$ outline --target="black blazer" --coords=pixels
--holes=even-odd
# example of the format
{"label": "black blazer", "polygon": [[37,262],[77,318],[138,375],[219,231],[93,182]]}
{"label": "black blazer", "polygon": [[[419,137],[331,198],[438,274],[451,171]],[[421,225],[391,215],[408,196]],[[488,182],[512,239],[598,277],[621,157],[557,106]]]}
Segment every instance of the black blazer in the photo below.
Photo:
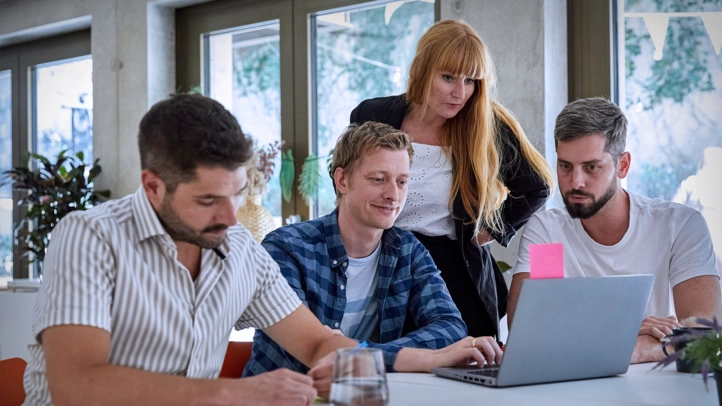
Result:
{"label": "black blazer", "polygon": [[[499,121],[497,136],[501,138],[503,148],[501,152],[500,177],[510,193],[501,208],[504,231],[490,233],[498,243],[506,247],[521,227],[525,224],[533,213],[542,206],[550,195],[550,191],[541,178],[536,175],[521,153],[519,141],[508,126]],[[461,249],[468,271],[491,320],[496,320],[496,326],[498,330],[498,322],[507,312],[508,290],[500,270],[492,256],[488,245],[480,247],[470,242],[475,230],[474,220],[466,213],[459,195],[454,198],[452,209],[454,215],[457,240],[461,245]],[[368,99],[359,104],[351,113],[350,122],[359,124],[369,121],[374,121],[388,124],[399,130],[409,107],[404,94],[396,96]]]}

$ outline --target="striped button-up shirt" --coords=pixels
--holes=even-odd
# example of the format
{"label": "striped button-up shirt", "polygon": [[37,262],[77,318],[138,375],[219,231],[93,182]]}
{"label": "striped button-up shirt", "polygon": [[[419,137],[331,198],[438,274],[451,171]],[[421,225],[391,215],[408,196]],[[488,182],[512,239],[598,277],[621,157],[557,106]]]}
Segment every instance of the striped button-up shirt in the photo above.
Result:
{"label": "striped button-up shirt", "polygon": [[[443,348],[466,336],[467,329],[428,251],[411,232],[393,227],[383,232],[377,270],[377,283],[373,299],[379,304],[378,315],[377,341],[368,346],[381,349],[387,370],[392,371],[397,354],[404,347],[435,349]],[[262,244],[279,264],[283,275],[302,301],[321,322],[332,329],[339,329],[347,305],[345,269],[348,263],[348,256],[342,242],[337,219],[337,210],[328,215],[314,220],[282,227],[268,234]],[[250,376],[282,367],[304,372],[309,370],[261,331],[256,331],[251,358],[244,369],[244,376]],[[403,331],[406,319],[410,317],[417,329],[404,336]]]}
{"label": "striped button-up shirt", "polygon": [[160,222],[141,187],[135,194],[102,204],[88,211],[70,213],[55,227],[45,261],[44,278],[35,308],[33,327],[38,343],[30,346],[31,358],[25,374],[26,404],[52,404],[46,381],[44,355],[40,335],[46,328],[59,325],[79,325],[96,327],[111,332],[109,364],[166,374],[200,378],[214,378],[219,375],[232,328],[265,328],[276,323],[298,308],[300,301],[281,274],[276,263],[241,225],[230,227],[219,251],[226,255],[224,260],[212,250],[202,250],[201,270],[195,281],[177,258],[177,247]]}

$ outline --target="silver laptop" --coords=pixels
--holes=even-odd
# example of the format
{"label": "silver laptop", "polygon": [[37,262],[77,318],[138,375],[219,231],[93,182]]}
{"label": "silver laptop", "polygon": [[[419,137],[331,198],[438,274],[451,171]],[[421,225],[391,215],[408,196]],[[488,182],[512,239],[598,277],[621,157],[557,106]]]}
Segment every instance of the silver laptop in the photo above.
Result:
{"label": "silver laptop", "polygon": [[633,351],[654,281],[654,275],[632,275],[628,276],[525,280],[522,285],[513,322],[500,366],[452,368],[436,368],[431,371],[438,376],[487,386],[502,387],[612,376],[627,373]]}

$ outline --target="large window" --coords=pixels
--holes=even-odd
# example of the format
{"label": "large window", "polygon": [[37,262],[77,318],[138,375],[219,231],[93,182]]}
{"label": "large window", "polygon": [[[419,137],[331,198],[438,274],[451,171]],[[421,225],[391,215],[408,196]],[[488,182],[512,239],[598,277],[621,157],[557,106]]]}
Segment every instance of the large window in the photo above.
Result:
{"label": "large window", "polygon": [[[90,57],[90,31],[80,31],[54,37],[0,48],[0,143],[0,172],[21,164],[23,156],[29,151],[43,155],[52,160],[62,149],[74,152],[84,151],[87,162],[92,159],[92,61]],[[26,212],[15,203],[23,196],[7,185],[0,189],[0,287],[4,287],[11,278],[31,278],[36,276],[22,245],[16,245],[14,227]]]}
{"label": "large window", "polygon": [[[252,136],[259,147],[281,141],[281,132],[280,41],[279,35],[280,25],[278,19],[208,34],[204,38],[206,76],[203,87],[206,94],[223,104],[236,117],[245,133]],[[277,226],[281,226],[282,210],[279,170],[276,170],[268,184],[268,192],[263,195],[263,205],[271,211]],[[281,160],[280,154],[275,160],[275,168],[280,168]]]}
{"label": "large window", "polygon": [[722,57],[719,52],[722,44],[722,0],[619,0],[617,12],[618,34],[618,101],[629,121],[627,144],[632,156],[632,167],[627,182],[627,188],[631,191],[650,197],[676,201],[699,210],[707,221],[718,259],[722,259],[722,195],[719,178],[722,173]]}
{"label": "large window", "polygon": [[[408,71],[416,50],[416,44],[425,31],[434,23],[434,6],[433,1],[396,2],[363,6],[350,10],[318,13],[312,16],[312,60],[314,76],[313,86],[314,98],[314,152],[320,159],[321,167],[325,169],[327,159],[344,127],[349,124],[349,115],[353,108],[365,99],[405,93]],[[334,209],[335,194],[330,176],[322,169],[322,173],[316,215],[325,215]]]}

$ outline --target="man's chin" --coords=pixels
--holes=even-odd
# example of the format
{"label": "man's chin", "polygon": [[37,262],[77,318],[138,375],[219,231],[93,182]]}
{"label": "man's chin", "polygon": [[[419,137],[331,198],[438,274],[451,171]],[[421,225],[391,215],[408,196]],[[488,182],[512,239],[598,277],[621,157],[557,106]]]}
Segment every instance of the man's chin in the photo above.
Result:
{"label": "man's chin", "polygon": [[567,211],[572,218],[576,218],[585,219],[591,217],[588,212],[588,207],[582,204],[574,203],[570,203],[565,201],[565,204]]}

